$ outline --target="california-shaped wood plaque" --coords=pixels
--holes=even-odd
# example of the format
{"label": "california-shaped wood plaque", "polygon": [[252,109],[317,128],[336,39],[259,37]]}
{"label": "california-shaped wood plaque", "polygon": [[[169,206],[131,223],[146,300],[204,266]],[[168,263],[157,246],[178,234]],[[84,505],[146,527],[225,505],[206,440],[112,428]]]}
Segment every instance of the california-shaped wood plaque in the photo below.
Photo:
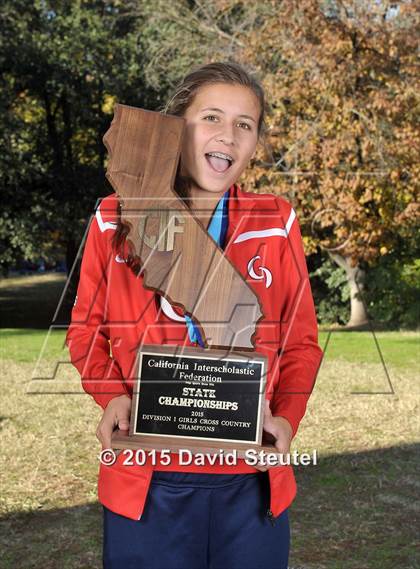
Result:
{"label": "california-shaped wood plaque", "polygon": [[130,227],[128,238],[136,255],[141,259],[145,286],[162,294],[171,304],[179,306],[193,318],[207,347],[228,347],[232,349],[253,349],[251,338],[255,332],[255,324],[262,316],[258,297],[233,265],[173,189],[180,153],[185,120],[181,118],[116,104],[113,122],[103,139],[109,153],[107,177],[120,199],[122,220]]}

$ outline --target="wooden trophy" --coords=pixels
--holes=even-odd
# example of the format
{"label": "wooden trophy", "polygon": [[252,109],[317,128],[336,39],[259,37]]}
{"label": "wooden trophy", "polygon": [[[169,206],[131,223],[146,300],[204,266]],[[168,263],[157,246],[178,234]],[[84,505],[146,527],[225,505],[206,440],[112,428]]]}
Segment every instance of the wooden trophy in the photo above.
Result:
{"label": "wooden trophy", "polygon": [[[103,138],[109,157],[106,176],[120,199],[122,220],[130,227],[128,237],[133,253],[140,258],[144,285],[160,294],[173,305],[181,307],[195,322],[205,343],[205,348],[174,345],[142,345],[139,349],[129,432],[115,431],[111,442],[114,449],[170,450],[176,453],[185,448],[194,453],[214,453],[226,450],[236,450],[238,457],[244,457],[247,449],[273,451],[273,445],[262,446],[265,383],[267,368],[266,357],[255,352],[252,339],[257,321],[262,317],[258,297],[175,191],[174,182],[179,160],[185,121],[181,118],[117,104],[111,126]],[[209,220],[213,212],[208,210]]]}

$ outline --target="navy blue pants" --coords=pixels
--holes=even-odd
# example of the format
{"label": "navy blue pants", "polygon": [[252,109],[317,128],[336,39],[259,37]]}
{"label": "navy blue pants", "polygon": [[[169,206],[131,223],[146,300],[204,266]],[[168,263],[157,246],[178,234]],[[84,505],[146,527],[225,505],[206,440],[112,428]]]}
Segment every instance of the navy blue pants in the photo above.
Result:
{"label": "navy blue pants", "polygon": [[287,569],[290,537],[288,514],[287,508],[279,517],[270,519],[267,514],[269,507],[269,483],[267,473],[232,475],[220,475],[154,471],[143,515],[139,521],[132,520],[114,513],[104,507],[104,530],[103,557],[104,569]]}

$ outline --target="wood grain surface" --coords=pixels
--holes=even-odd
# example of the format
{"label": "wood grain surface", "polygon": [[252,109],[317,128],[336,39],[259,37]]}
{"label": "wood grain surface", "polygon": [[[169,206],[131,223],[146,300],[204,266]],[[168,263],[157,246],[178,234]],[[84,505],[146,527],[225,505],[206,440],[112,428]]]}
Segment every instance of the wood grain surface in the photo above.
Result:
{"label": "wood grain surface", "polygon": [[263,316],[258,297],[211,237],[204,226],[193,214],[174,190],[174,183],[179,161],[185,122],[182,118],[117,104],[113,120],[103,139],[109,154],[106,176],[120,199],[122,221],[130,226],[128,238],[136,255],[140,257],[145,286],[162,294],[173,305],[179,306],[194,319],[199,328],[206,347],[218,347],[234,349],[252,349],[256,322]]}

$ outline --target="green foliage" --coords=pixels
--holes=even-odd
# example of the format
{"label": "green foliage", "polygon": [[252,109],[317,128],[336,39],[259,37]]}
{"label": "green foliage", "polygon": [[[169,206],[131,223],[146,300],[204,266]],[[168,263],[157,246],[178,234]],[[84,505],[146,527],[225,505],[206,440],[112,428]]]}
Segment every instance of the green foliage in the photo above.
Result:
{"label": "green foliage", "polygon": [[80,241],[88,215],[98,198],[110,192],[104,176],[106,153],[102,138],[111,121],[115,102],[153,109],[161,108],[174,85],[190,67],[213,58],[228,59],[238,45],[237,34],[253,26],[257,12],[256,7],[238,2],[209,6],[182,0],[171,2],[144,0],[103,0],[72,2],[61,0],[5,0],[0,7],[2,30],[0,41],[0,143],[5,150],[0,156],[0,175],[4,200],[0,238],[0,265],[6,270],[22,258],[33,259],[48,255],[52,239],[66,252],[68,261]]}
{"label": "green foliage", "polygon": [[101,138],[111,122],[114,101],[150,107],[151,95],[142,78],[142,57],[138,47],[133,23],[137,19],[129,15],[130,3],[107,1],[86,2],[7,0],[1,4],[2,33],[0,40],[0,143],[4,149],[0,156],[0,177],[2,181],[3,209],[0,215],[0,264],[5,268],[22,258],[34,258],[44,255],[53,237],[66,250],[75,250],[86,223],[86,219],[98,196],[110,193],[104,177],[105,148]]}
{"label": "green foliage", "polygon": [[[105,178],[106,150],[101,140],[110,123],[115,102],[153,109],[161,109],[175,84],[192,66],[209,61],[235,59],[260,70],[272,106],[270,159],[255,161],[246,182],[251,190],[269,185],[269,191],[280,191],[286,181],[294,186],[288,196],[312,213],[318,206],[328,210],[328,195],[338,196],[340,209],[346,210],[347,173],[340,182],[335,174],[326,180],[318,175],[346,162],[349,171],[386,169],[388,176],[363,177],[354,188],[360,215],[360,239],[353,242],[360,262],[366,261],[366,301],[370,318],[391,326],[416,326],[418,321],[418,262],[414,260],[416,210],[414,196],[416,132],[412,125],[416,107],[410,72],[411,51],[404,47],[413,34],[399,34],[401,26],[411,30],[411,11],[399,9],[378,20],[358,1],[346,15],[340,3],[331,0],[318,4],[309,0],[298,11],[292,2],[283,2],[280,12],[275,2],[244,2],[240,0],[210,0],[206,3],[186,0],[79,0],[4,0],[1,5],[0,66],[0,176],[3,201],[0,216],[0,267],[5,271],[23,258],[56,257],[58,249],[71,263],[96,199],[111,192]],[[311,256],[312,284],[320,322],[345,324],[349,318],[349,292],[344,271],[324,255]],[[358,148],[357,160],[347,163],[347,141],[352,131]],[[297,178],[283,175],[294,168],[318,173],[312,177],[304,176],[300,186]],[[387,35],[385,43],[373,33],[363,33],[363,26],[372,23]],[[359,94],[356,99],[352,89],[340,89],[355,72]],[[380,118],[362,129],[360,106],[362,100],[363,114]],[[330,224],[334,240],[348,229],[341,223]],[[322,134],[318,145],[311,125],[316,116],[317,132],[321,132],[322,116],[327,137]],[[344,20],[347,31],[338,43],[335,23]],[[302,228],[306,245],[311,241],[311,227],[303,222]],[[371,133],[383,145],[379,154],[371,148]],[[336,137],[320,156],[325,161],[318,162],[318,150],[330,137]],[[384,76],[370,74],[386,62],[391,63]],[[360,93],[375,98],[369,111]],[[360,49],[357,32],[362,40],[376,48]],[[401,70],[393,64],[402,48]],[[358,17],[363,25],[358,32],[351,26]],[[394,37],[382,29],[388,19],[391,26]],[[324,71],[307,81],[320,64]],[[344,155],[340,149],[340,132],[344,137]],[[324,94],[331,104],[324,113]],[[328,215],[323,228],[330,229]],[[303,130],[307,118],[310,130]],[[343,65],[352,73],[343,73]],[[315,203],[320,191],[321,203]]]}
{"label": "green foliage", "polygon": [[[415,329],[419,327],[420,313],[420,259],[408,257],[408,252],[400,248],[391,254],[383,257],[373,266],[366,268],[365,287],[363,293],[363,299],[367,308],[369,318],[375,326],[391,328]],[[349,306],[350,292],[345,272],[326,256],[310,256],[310,264],[312,268],[310,272],[311,281],[318,319],[321,324],[346,324],[349,318]],[[408,248],[414,247],[413,242]]]}
{"label": "green foliage", "polygon": [[339,267],[327,256],[312,256],[312,262],[316,267],[310,273],[312,287],[318,319],[321,324],[332,324],[337,323],[344,324],[348,321],[350,313],[349,301],[350,297],[350,291],[347,280],[345,270]]}
{"label": "green foliage", "polygon": [[366,285],[365,297],[370,317],[376,322],[380,322],[391,328],[418,328],[420,323],[420,258],[402,261],[395,255],[390,255],[380,260],[379,264],[369,269]]}

